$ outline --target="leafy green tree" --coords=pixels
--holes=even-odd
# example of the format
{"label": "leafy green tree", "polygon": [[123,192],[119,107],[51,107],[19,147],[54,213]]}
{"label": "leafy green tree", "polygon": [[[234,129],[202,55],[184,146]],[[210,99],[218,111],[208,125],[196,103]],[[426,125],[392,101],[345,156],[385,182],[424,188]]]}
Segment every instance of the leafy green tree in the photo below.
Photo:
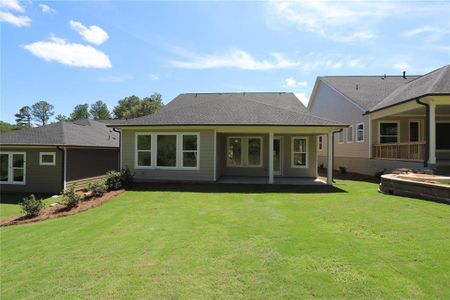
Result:
{"label": "leafy green tree", "polygon": [[15,125],[2,121],[0,121],[0,133],[4,133],[10,131],[18,129],[18,127],[19,126]]}
{"label": "leafy green tree", "polygon": [[118,106],[114,107],[113,112],[115,117],[121,119],[127,119],[134,118],[151,114],[155,113],[158,110],[163,106],[161,94],[155,93],[154,94],[141,100],[139,97],[135,96],[126,97],[118,101]]}
{"label": "leafy green tree", "polygon": [[76,105],[73,111],[70,115],[70,120],[74,120],[73,121],[81,119],[89,119],[90,115],[89,110],[89,105],[87,104],[78,104],[80,105]]}
{"label": "leafy green tree", "polygon": [[54,115],[54,106],[45,101],[40,101],[32,105],[31,112],[32,115],[34,120],[38,122],[42,125],[46,125],[50,118],[50,117]]}
{"label": "leafy green tree", "polygon": [[94,119],[98,120],[99,119],[110,119],[111,117],[111,115],[106,103],[100,100],[99,100],[92,104],[90,109],[90,113]]}
{"label": "leafy green tree", "polygon": [[66,116],[61,114],[59,114],[54,118],[58,121],[67,121],[70,119]]}
{"label": "leafy green tree", "polygon": [[27,127],[31,127],[31,122],[32,118],[31,113],[31,109],[29,106],[25,106],[21,108],[20,108],[19,112],[15,114],[16,122],[16,123],[18,126]]}
{"label": "leafy green tree", "polygon": [[163,107],[162,96],[158,93],[154,93],[154,94],[148,97],[143,98],[141,102],[141,105],[139,111],[139,115],[143,116],[145,115],[152,114],[159,110],[159,109]]}

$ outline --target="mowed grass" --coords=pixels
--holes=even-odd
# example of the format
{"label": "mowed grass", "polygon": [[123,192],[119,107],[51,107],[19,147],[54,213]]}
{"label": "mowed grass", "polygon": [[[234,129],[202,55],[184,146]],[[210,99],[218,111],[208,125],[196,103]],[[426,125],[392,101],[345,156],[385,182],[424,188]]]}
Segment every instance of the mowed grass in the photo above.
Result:
{"label": "mowed grass", "polygon": [[[20,202],[22,202],[24,197],[29,197],[31,194],[3,194],[3,192],[0,196],[0,219],[4,219],[3,218],[22,214],[21,205],[20,207]],[[47,205],[57,202],[61,200],[61,198],[52,198],[48,195],[43,195],[35,194],[36,198],[43,199],[44,203]]]}
{"label": "mowed grass", "polygon": [[73,216],[31,224],[1,228],[1,299],[102,298],[197,298],[362,298],[411,299],[450,298],[450,205],[379,194],[376,184],[352,181],[342,181],[333,189],[319,187],[192,185],[155,186],[149,191],[129,191],[99,207]]}

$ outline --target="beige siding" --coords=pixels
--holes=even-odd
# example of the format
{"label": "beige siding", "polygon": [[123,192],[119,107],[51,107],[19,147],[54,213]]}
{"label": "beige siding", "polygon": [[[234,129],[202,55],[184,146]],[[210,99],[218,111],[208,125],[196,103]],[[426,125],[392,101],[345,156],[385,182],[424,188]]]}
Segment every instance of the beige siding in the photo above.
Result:
{"label": "beige siding", "polygon": [[[129,168],[131,172],[134,176],[134,180],[139,181],[164,181],[168,180],[185,181],[214,181],[214,130],[167,130],[156,128],[157,129],[140,130],[126,129],[122,131],[122,167]],[[180,132],[200,132],[200,165],[199,170],[178,170],[156,169],[141,169],[135,168],[135,134],[138,132],[150,132],[154,133],[161,132],[169,132],[173,133]]]}
{"label": "beige siding", "polygon": [[399,122],[400,130],[399,142],[409,142],[409,121],[420,121],[420,141],[425,141],[425,117],[410,116],[391,116],[380,119],[372,120],[372,138],[373,144],[379,144],[379,124],[382,122],[391,121],[395,121]]}
{"label": "beige siding", "polygon": [[[11,152],[26,152],[26,171],[25,179],[26,183],[25,185],[11,184],[1,184],[0,187],[2,192],[15,192],[38,193],[59,193],[62,191],[63,183],[62,165],[63,156],[61,151],[56,148],[6,148],[1,148],[0,151]],[[39,164],[39,152],[54,152],[56,155],[56,162],[54,166],[43,166]]]}
{"label": "beige siding", "polygon": [[[345,133],[345,140],[344,144],[339,144],[337,134],[335,134],[335,157],[369,157],[369,115],[363,115],[364,111],[344,97],[344,96],[323,82],[320,82],[317,93],[314,105],[313,106],[311,112],[317,115],[349,125],[353,125],[353,143],[347,143],[347,137]],[[356,124],[364,122],[365,140],[361,143],[356,141]],[[323,150],[319,152],[319,155],[326,155],[326,140],[324,140],[324,146]]]}

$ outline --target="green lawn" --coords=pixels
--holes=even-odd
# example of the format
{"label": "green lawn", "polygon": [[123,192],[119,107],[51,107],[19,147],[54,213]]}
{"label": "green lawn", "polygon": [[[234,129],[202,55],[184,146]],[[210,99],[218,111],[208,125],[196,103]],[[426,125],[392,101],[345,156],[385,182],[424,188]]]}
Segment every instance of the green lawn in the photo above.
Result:
{"label": "green lawn", "polygon": [[378,194],[376,184],[342,180],[336,189],[253,186],[196,185],[155,187],[150,191],[129,191],[99,207],[73,216],[31,224],[1,228],[1,299],[36,298],[42,299],[59,298],[231,298],[362,298],[411,299],[450,298],[450,205]]}
{"label": "green lawn", "polygon": [[[18,215],[22,214],[21,210],[21,206],[19,204],[24,198],[29,196],[29,194],[0,194],[0,219],[11,216]],[[57,202],[62,199],[58,198],[52,198],[47,195],[36,195],[37,199],[38,198],[44,199],[44,203],[48,205]]]}

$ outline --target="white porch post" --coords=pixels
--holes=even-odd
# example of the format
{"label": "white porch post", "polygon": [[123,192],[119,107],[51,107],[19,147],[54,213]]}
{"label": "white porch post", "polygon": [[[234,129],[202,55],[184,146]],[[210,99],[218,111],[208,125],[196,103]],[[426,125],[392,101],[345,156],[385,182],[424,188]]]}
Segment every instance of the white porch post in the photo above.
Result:
{"label": "white porch post", "polygon": [[275,133],[271,132],[269,134],[269,152],[268,150],[269,156],[269,184],[273,184],[274,182],[274,169],[273,154],[274,138],[274,134]]}
{"label": "white porch post", "polygon": [[429,106],[429,125],[428,123],[429,129],[429,158],[428,163],[431,164],[436,164],[436,128],[435,111],[436,107],[435,103],[430,103]]}
{"label": "white porch post", "polygon": [[328,157],[327,162],[327,183],[328,185],[332,185],[333,181],[332,183],[333,162],[333,152],[332,154],[333,146],[333,132],[329,132],[331,133],[328,133],[327,150]]}

